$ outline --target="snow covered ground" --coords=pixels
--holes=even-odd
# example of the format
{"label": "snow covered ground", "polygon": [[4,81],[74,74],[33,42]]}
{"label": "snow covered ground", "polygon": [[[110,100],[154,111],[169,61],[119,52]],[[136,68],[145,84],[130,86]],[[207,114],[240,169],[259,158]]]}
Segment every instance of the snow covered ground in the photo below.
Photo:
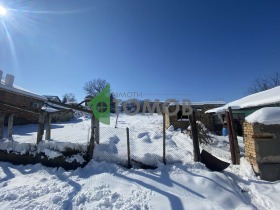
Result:
{"label": "snow covered ground", "polygon": [[[167,131],[167,153],[170,162],[166,166],[161,163],[162,151],[161,132],[162,117],[157,115],[149,116],[132,116],[120,115],[118,122],[118,129],[114,129],[115,116],[112,117],[110,126],[102,126],[100,144],[95,149],[95,158],[86,167],[71,171],[49,168],[40,165],[16,166],[8,163],[0,162],[0,209],[177,209],[279,209],[280,203],[279,199],[280,187],[280,182],[265,182],[255,176],[247,160],[241,159],[241,166],[231,166],[222,173],[209,171],[203,164],[192,162],[192,144],[190,139],[178,131]],[[158,168],[154,170],[146,170],[134,168],[127,169],[116,163],[121,155],[126,155],[126,144],[122,137],[126,137],[124,132],[126,127],[130,128],[132,141],[137,141],[138,148],[131,153],[136,155],[143,161],[147,161],[152,154],[159,158],[157,162]],[[77,138],[79,144],[88,142],[87,133],[90,124],[90,120],[84,117],[72,122],[55,124],[55,131],[63,134],[62,130],[71,132],[69,139],[66,135],[58,141],[71,141]],[[226,137],[213,136],[211,146],[202,145],[202,147],[221,159],[230,161],[229,145]],[[25,135],[21,135],[20,131],[28,135],[29,139],[37,131],[28,127],[20,126],[15,128],[14,140],[22,143],[26,142]],[[102,160],[107,152],[109,158],[106,162]],[[239,138],[239,142],[242,150],[242,138]],[[83,133],[82,137],[74,132]],[[99,157],[101,161],[96,161]]]}

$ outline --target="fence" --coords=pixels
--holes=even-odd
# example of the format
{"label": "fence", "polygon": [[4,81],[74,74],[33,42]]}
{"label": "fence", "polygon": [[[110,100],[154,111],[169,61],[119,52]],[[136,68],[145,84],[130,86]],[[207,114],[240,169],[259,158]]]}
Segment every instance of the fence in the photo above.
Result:
{"label": "fence", "polygon": [[[117,163],[126,166],[132,165],[142,167],[157,167],[158,165],[163,163],[172,164],[180,162],[193,162],[193,148],[192,141],[187,134],[181,133],[181,131],[168,130],[164,133],[163,126],[159,129],[155,131],[148,130],[147,128],[137,128],[133,126],[129,129],[122,128],[102,127],[100,129],[100,144],[95,145],[93,156],[93,158],[99,161],[107,161]],[[165,133],[165,145],[164,142],[164,135]]]}

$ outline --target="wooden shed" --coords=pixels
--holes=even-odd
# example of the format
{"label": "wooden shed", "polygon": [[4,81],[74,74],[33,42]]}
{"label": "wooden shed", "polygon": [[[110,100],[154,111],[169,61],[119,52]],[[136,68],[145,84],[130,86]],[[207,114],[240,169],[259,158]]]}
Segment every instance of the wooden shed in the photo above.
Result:
{"label": "wooden shed", "polygon": [[[215,108],[225,104],[225,102],[221,101],[216,101],[210,102],[191,102],[191,107],[195,109],[197,112],[197,120],[202,122],[210,132],[215,130],[214,125],[214,120],[211,114],[204,113],[207,111],[205,110],[207,110]],[[171,125],[176,129],[186,130],[189,126],[190,125],[188,116],[183,114],[183,107],[181,103],[179,106],[179,110],[176,115],[172,115],[168,114],[165,115],[165,120],[166,128],[169,128]],[[165,109],[167,109],[168,113],[172,113],[175,112],[177,104],[170,103]]]}
{"label": "wooden shed", "polygon": [[215,120],[215,124],[213,125],[217,127],[222,125],[223,121],[225,121],[225,111],[229,108],[227,107],[231,107],[233,116],[233,122],[235,130],[238,136],[242,136],[243,134],[243,123],[245,122],[245,118],[253,113],[258,110],[265,107],[280,107],[280,86],[276,87],[268,90],[253,94],[247,96],[234,101],[230,102],[223,106],[207,110],[206,113],[208,114],[212,114],[212,115]]}
{"label": "wooden shed", "polygon": [[47,112],[51,113],[52,118],[51,121],[52,123],[59,122],[63,122],[68,121],[74,118],[74,113],[73,109],[67,107],[52,103],[53,102],[61,103],[62,105],[62,102],[58,96],[43,95],[48,99],[48,102],[45,103],[43,108],[42,109]]}

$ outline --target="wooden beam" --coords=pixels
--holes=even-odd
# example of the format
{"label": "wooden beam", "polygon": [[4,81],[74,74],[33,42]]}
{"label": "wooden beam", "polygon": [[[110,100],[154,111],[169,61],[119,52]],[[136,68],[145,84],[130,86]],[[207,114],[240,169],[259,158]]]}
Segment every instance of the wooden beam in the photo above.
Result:
{"label": "wooden beam", "polygon": [[193,146],[194,161],[196,162],[200,162],[201,160],[199,144],[198,132],[197,128],[196,119],[196,114],[195,109],[192,114],[192,115],[189,116],[191,127],[192,134]]}
{"label": "wooden beam", "polygon": [[40,143],[43,139],[44,131],[44,127],[45,113],[41,112],[39,115],[38,126],[37,138],[37,142],[35,143],[39,144],[39,141]]}
{"label": "wooden beam", "polygon": [[0,101],[0,105],[1,104],[8,107],[19,110],[26,112],[32,113],[35,114],[39,114],[39,112],[34,111],[27,109],[26,109],[22,107],[20,108],[21,107],[16,107],[16,106],[5,103],[4,103]]}
{"label": "wooden beam", "polygon": [[4,121],[5,117],[4,113],[0,113],[0,139],[3,139],[4,125]]}
{"label": "wooden beam", "polygon": [[8,114],[8,134],[7,138],[10,139],[12,138],[13,130],[13,124],[14,114],[10,114],[9,116]]}
{"label": "wooden beam", "polygon": [[89,110],[75,106],[74,106],[67,104],[62,103],[53,101],[52,100],[48,100],[48,103],[57,105],[61,106],[65,108],[68,108],[76,110],[90,114],[93,114],[92,110]]}
{"label": "wooden beam", "polygon": [[46,118],[46,133],[45,140],[50,140],[51,138],[51,120],[52,118],[50,113],[47,113]]}

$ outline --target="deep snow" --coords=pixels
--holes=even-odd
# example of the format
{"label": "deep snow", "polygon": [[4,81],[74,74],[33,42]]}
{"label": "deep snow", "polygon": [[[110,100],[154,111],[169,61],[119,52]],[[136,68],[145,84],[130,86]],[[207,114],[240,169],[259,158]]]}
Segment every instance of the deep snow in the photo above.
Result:
{"label": "deep snow", "polygon": [[280,107],[264,107],[266,108],[262,108],[256,111],[250,115],[246,117],[246,121],[250,123],[259,123],[267,125],[278,124],[279,126],[280,122]]}
{"label": "deep snow", "polygon": [[[171,146],[167,154],[174,158],[182,158],[181,162],[171,161],[165,166],[159,161],[157,170],[127,169],[114,163],[114,157],[109,162],[92,160],[86,167],[71,171],[49,168],[39,165],[17,166],[7,163],[0,162],[0,209],[277,209],[280,204],[279,198],[280,188],[280,182],[268,182],[260,180],[254,174],[248,162],[242,158],[240,167],[231,165],[223,173],[209,171],[203,164],[192,162],[192,147],[191,140],[178,131],[168,131],[167,135]],[[119,118],[118,131],[124,130],[128,126],[136,140],[141,140],[142,146],[148,145],[152,148],[147,152],[161,155],[161,151],[154,151],[161,146],[160,142],[161,116],[144,116],[138,115],[133,117],[122,115]],[[104,158],[104,151],[115,154],[125,154],[126,147],[120,146],[123,140],[120,135],[118,142],[115,137],[116,133],[111,132],[114,124],[101,128],[101,144],[96,148],[95,155]],[[212,135],[212,144],[200,146],[221,159],[229,161],[230,157],[228,141],[226,137],[220,137]],[[61,123],[60,127],[72,129],[88,128],[89,121],[86,117],[77,122]],[[238,139],[243,152],[242,138]],[[19,134],[16,141],[22,141]],[[139,154],[145,154],[145,150],[141,150]],[[115,122],[115,115],[110,122]],[[67,139],[62,138],[67,144]],[[83,140],[86,144],[87,139]]]}

